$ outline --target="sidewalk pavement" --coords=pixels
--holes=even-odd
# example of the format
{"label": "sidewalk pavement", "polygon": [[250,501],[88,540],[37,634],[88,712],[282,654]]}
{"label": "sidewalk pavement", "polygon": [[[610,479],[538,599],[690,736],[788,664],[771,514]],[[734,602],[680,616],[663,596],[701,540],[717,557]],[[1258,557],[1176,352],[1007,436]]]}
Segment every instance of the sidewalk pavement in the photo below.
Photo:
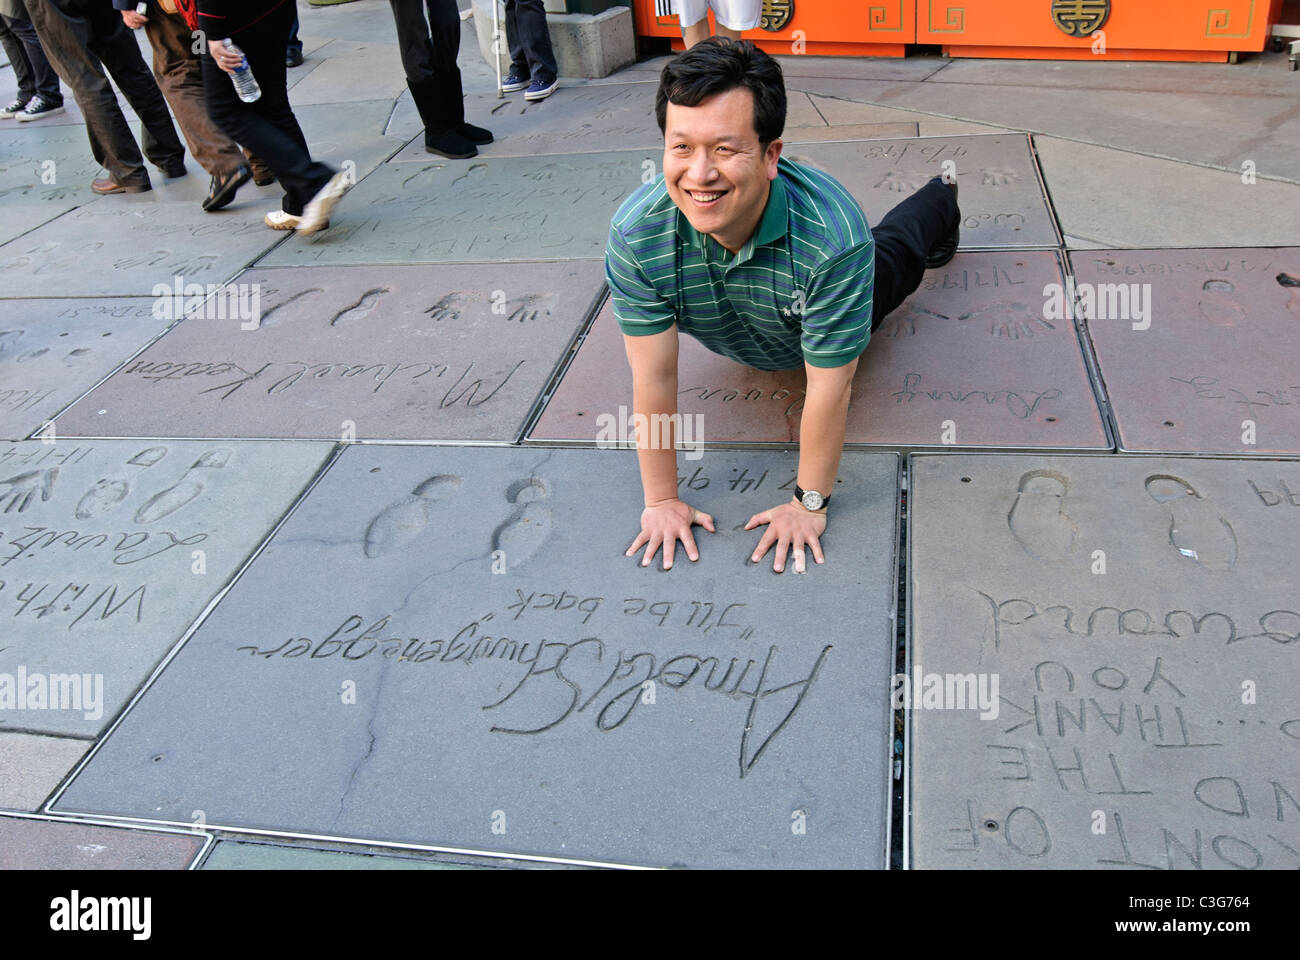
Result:
{"label": "sidewalk pavement", "polygon": [[859,367],[823,565],[799,576],[744,561],[757,539],[744,520],[788,497],[796,469],[804,375],[750,371],[683,341],[680,380],[682,497],[718,519],[698,562],[646,570],[624,556],[640,507],[626,363],[602,282],[609,216],[662,162],[652,106],[661,57],[598,80],[568,79],[543,103],[496,96],[494,72],[463,45],[466,117],[497,137],[466,162],[426,154],[384,3],[300,8],[306,64],[290,71],[290,96],[316,158],[356,175],[327,232],[298,238],[262,226],[279,193],[248,184],[221,214],[202,214],[203,171],[135,196],[99,197],[78,110],[32,125],[0,120],[0,735],[0,866],[241,868],[682,866],[837,867],[1296,867],[1292,751],[1300,734],[1293,565],[1300,524],[1300,136],[1296,76],[1271,52],[1230,65],[782,57],[790,100],[785,154],[834,173],[875,221],[903,195],[950,168],[962,182],[962,248],[879,330]]}

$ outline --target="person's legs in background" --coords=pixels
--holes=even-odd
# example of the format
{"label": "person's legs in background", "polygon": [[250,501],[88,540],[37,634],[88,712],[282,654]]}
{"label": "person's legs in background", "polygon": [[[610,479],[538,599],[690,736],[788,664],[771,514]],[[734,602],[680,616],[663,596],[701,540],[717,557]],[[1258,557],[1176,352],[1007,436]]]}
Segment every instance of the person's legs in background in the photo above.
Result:
{"label": "person's legs in background", "polygon": [[531,78],[524,96],[530,100],[544,99],[554,91],[558,82],[558,68],[549,34],[543,0],[505,0],[507,40],[512,60],[509,80],[511,89],[520,89],[514,81],[522,81],[524,77]]}
{"label": "person's legs in background", "polygon": [[[49,0],[24,0],[27,11],[50,61],[60,77],[72,90],[84,117],[88,137],[95,160],[109,172],[109,178],[91,183],[97,193],[139,192],[151,189],[150,180],[137,144],[97,56],[89,50],[90,24],[86,19],[65,14]],[[109,13],[119,16],[110,6]]]}
{"label": "person's legs in background", "polygon": [[[11,113],[6,109],[0,116],[15,116],[23,122],[65,113],[58,76],[42,49],[38,35],[29,19],[0,16],[7,36],[15,42],[13,47],[7,38],[4,45],[17,76],[20,96],[26,93],[23,111]],[[24,72],[28,77],[25,91]]]}
{"label": "person's legs in background", "polygon": [[164,12],[154,1],[150,6],[144,28],[153,51],[153,72],[160,88],[171,107],[193,157],[212,177],[210,193],[203,205],[205,210],[216,210],[229,204],[238,188],[253,175],[238,145],[216,126],[208,114],[204,90],[200,56],[193,52],[191,31],[181,15]]}
{"label": "person's legs in background", "polygon": [[287,39],[285,60],[287,68],[292,68],[300,65],[304,62],[303,53],[303,45],[298,35],[299,29],[299,22],[296,5],[296,0],[293,1],[294,12],[293,22]]}
{"label": "person's legs in background", "polygon": [[943,242],[952,239],[959,226],[960,214],[955,189],[940,177],[935,177],[914,194],[897,205],[877,224],[871,227],[875,250],[872,332],[877,329],[885,317],[917,289],[927,268],[926,260]]}
{"label": "person's legs in background", "polygon": [[293,13],[286,5],[249,28],[236,33],[231,39],[243,52],[262,90],[262,96],[252,104],[239,100],[230,76],[219,68],[208,52],[203,54],[202,67],[208,109],[214,121],[226,134],[249,150],[272,170],[285,192],[281,209],[289,218],[268,216],[268,224],[284,229],[292,228],[310,200],[330,182],[335,171],[312,159],[304,136],[291,108],[287,94],[284,41]]}

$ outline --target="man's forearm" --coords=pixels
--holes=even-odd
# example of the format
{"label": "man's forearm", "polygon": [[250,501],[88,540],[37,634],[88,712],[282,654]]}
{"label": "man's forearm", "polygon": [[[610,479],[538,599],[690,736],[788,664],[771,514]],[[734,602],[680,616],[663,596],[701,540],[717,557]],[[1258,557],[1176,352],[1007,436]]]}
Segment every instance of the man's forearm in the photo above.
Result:
{"label": "man's forearm", "polygon": [[817,490],[828,497],[831,493],[837,474],[845,437],[847,415],[851,394],[851,379],[847,378],[832,384],[815,383],[810,381],[801,420],[798,484],[806,490]]}
{"label": "man's forearm", "polygon": [[676,498],[678,494],[676,446],[677,438],[677,382],[674,376],[670,379],[655,379],[642,382],[634,380],[633,397],[634,422],[638,425],[637,432],[638,457],[646,507]]}

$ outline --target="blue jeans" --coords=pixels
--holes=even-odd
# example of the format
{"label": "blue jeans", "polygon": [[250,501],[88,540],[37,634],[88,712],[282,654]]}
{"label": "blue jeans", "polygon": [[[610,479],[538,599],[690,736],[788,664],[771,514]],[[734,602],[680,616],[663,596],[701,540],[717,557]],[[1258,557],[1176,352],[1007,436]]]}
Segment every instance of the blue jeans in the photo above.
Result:
{"label": "blue jeans", "polygon": [[527,77],[548,85],[555,80],[559,73],[547,26],[543,0],[505,0],[506,24],[506,37],[512,60],[512,71],[521,77]]}

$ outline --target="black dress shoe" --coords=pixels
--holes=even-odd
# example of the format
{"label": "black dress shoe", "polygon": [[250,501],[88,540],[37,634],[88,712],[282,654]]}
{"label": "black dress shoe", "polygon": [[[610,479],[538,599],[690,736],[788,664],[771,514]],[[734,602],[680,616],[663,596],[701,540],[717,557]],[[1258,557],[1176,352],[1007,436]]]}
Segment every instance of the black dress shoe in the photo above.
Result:
{"label": "black dress shoe", "polygon": [[451,129],[437,134],[426,134],[426,151],[452,159],[464,159],[476,156],[478,152],[474,144],[455,129]]}
{"label": "black dress shoe", "polygon": [[[958,210],[957,224],[950,235],[937,242],[926,258],[926,268],[931,269],[943,266],[952,260],[957,250],[960,239],[960,210]],[[952,190],[953,198],[955,204],[958,196],[958,186],[955,180],[947,184]]]}
{"label": "black dress shoe", "polygon": [[163,168],[164,177],[168,179],[174,179],[186,176],[188,172],[183,161],[179,163]]}
{"label": "black dress shoe", "polygon": [[291,48],[286,50],[286,67],[291,68],[299,66],[304,62],[302,51],[296,48]]}
{"label": "black dress shoe", "polygon": [[455,129],[460,135],[475,145],[484,145],[492,143],[494,138],[489,130],[467,123],[463,123]]}
{"label": "black dress shoe", "polygon": [[237,169],[222,177],[213,174],[208,197],[202,202],[202,208],[209,213],[223,208],[233,200],[238,189],[251,178],[251,168],[245,164],[241,164]]}
{"label": "black dress shoe", "polygon": [[253,183],[257,186],[267,186],[275,183],[276,178],[273,173],[268,173],[261,178],[254,178]]}

